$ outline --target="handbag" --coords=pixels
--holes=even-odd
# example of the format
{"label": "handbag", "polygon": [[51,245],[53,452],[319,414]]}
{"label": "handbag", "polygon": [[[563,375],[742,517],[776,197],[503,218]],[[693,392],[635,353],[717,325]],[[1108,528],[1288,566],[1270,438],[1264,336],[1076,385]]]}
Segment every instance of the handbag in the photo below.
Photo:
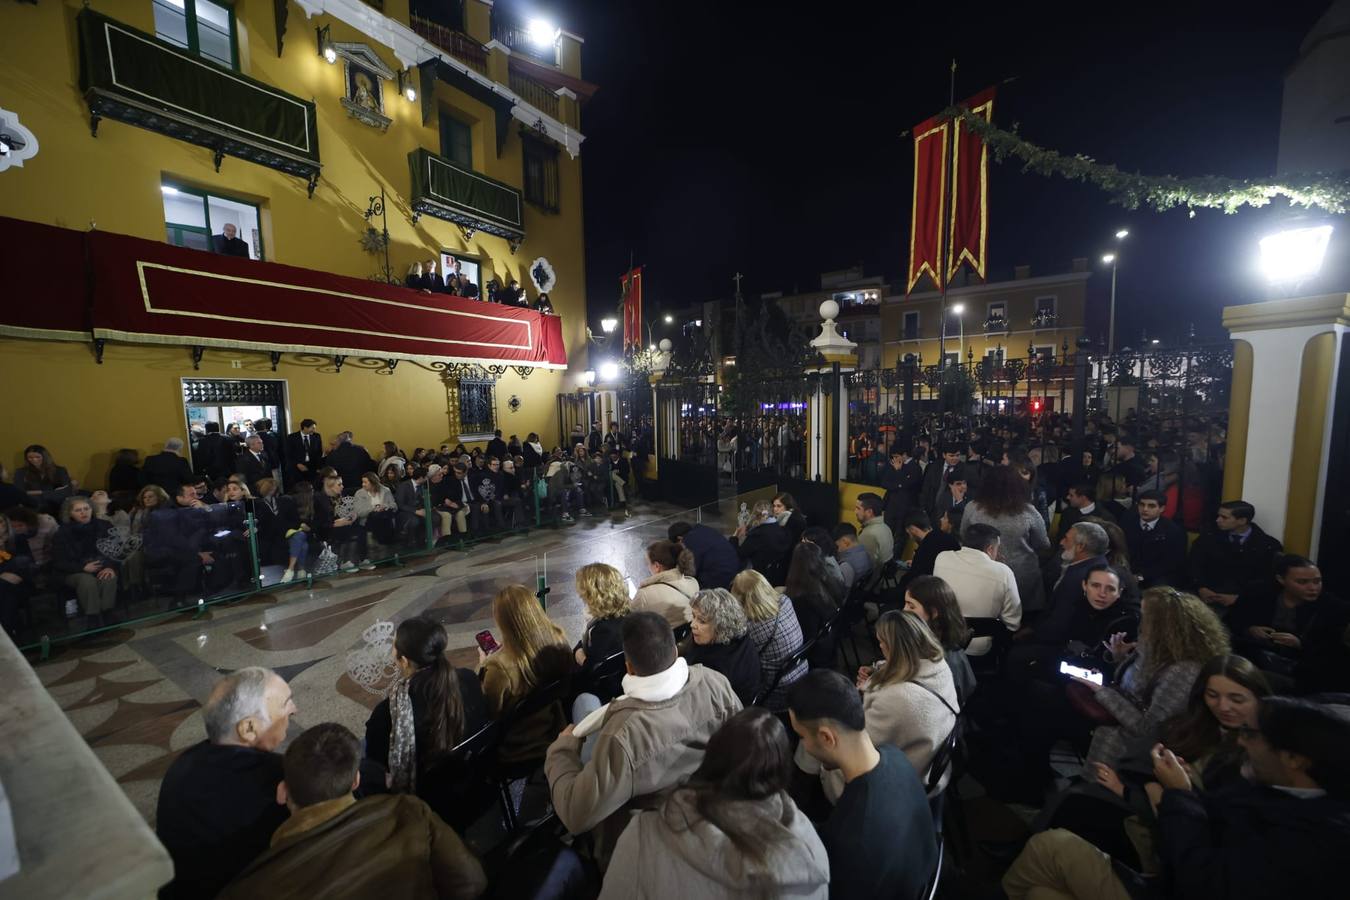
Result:
{"label": "handbag", "polygon": [[1094,692],[1085,686],[1076,682],[1070,682],[1065,685],[1066,694],[1071,707],[1081,716],[1096,725],[1119,725],[1115,716],[1096,699]]}

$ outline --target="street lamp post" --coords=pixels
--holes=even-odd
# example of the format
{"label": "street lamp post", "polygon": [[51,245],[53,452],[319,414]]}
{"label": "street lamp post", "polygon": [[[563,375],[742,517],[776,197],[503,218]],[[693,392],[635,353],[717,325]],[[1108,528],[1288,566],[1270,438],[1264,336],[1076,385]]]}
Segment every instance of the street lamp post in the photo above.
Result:
{"label": "street lamp post", "polygon": [[963,317],[964,309],[964,304],[958,303],[951,306],[951,311],[956,314],[958,319],[959,331],[958,364],[964,355],[964,321]]}
{"label": "street lamp post", "polygon": [[[1118,251],[1106,254],[1102,257],[1103,263],[1111,265],[1112,269],[1112,275],[1110,299],[1108,331],[1108,355],[1114,352],[1115,313],[1118,258]],[[1129,232],[1125,228],[1116,232],[1115,236],[1117,241],[1121,241],[1128,236]]]}

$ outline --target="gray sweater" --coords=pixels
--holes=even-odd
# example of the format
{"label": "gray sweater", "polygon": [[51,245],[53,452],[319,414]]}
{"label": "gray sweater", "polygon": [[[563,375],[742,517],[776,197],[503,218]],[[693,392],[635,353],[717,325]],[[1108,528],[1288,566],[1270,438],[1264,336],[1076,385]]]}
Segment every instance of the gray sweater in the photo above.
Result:
{"label": "gray sweater", "polygon": [[[620,837],[604,879],[600,900],[654,900],[676,896],[693,900],[733,900],[756,895],[748,861],[726,833],[697,814],[691,791],[677,791],[663,808],[643,812],[633,819]],[[754,801],[732,801],[721,812],[750,834],[753,844],[767,855],[761,870],[767,881],[758,882],[768,896],[827,900],[830,876],[827,853],[812,824],[785,793]]]}
{"label": "gray sweater", "polygon": [[1028,504],[1017,514],[996,516],[986,512],[977,500],[968,505],[962,520],[963,535],[970,526],[977,523],[990,525],[998,529],[1001,535],[1000,559],[1011,568],[1016,578],[1022,609],[1026,611],[1038,611],[1045,606],[1044,589],[1038,553],[1049,550],[1051,546],[1044,521],[1033,505]]}

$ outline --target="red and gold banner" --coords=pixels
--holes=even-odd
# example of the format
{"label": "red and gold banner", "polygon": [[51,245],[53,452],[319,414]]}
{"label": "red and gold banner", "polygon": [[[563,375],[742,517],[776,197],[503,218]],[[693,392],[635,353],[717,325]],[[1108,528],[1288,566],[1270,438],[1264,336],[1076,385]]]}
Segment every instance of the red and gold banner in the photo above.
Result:
{"label": "red and gold banner", "polygon": [[931,278],[935,287],[940,287],[941,256],[944,243],[942,232],[946,221],[945,208],[947,189],[947,143],[950,132],[950,123],[934,117],[914,127],[914,179],[912,199],[911,236],[906,294],[912,292],[919,279],[926,274]]}
{"label": "red and gold banner", "polygon": [[304,353],[507,364],[546,368],[566,368],[560,318],[529,310],[416,291],[407,288],[284,265],[240,259],[107,232],[79,232],[0,217],[0,246],[8,284],[26,301],[0,305],[0,334],[55,339],[92,339]]}
{"label": "red and gold banner", "polygon": [[621,294],[624,314],[623,327],[623,346],[625,353],[630,349],[641,350],[643,346],[642,301],[642,267],[638,266],[621,277]]}
{"label": "red and gold banner", "polygon": [[[969,263],[974,273],[982,279],[986,278],[987,260],[987,242],[988,150],[984,142],[958,120],[953,121],[955,138],[952,145],[954,178],[949,207],[951,246],[949,257],[948,281],[953,278],[963,263]],[[961,102],[960,106],[987,121],[991,121],[995,89],[991,87]]]}

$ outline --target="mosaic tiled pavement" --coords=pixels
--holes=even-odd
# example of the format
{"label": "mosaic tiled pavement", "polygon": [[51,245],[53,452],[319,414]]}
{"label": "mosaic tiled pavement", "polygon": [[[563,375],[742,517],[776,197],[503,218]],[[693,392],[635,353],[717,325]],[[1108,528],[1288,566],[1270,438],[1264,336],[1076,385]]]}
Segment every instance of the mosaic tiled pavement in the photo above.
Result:
{"label": "mosaic tiled pavement", "polygon": [[[582,607],[574,589],[573,572],[586,562],[607,561],[638,581],[647,575],[644,546],[665,536],[668,525],[678,519],[693,520],[698,513],[651,505],[634,510],[633,518],[598,516],[563,529],[543,529],[421,559],[401,568],[384,568],[272,592],[151,623],[132,625],[55,648],[51,658],[34,666],[41,680],[136,806],[152,823],[160,779],[178,753],[204,737],[199,706],[221,673],[252,665],[272,667],[290,681],[298,710],[290,734],[323,721],[338,721],[362,735],[365,719],[380,697],[348,676],[348,654],[367,645],[361,633],[378,620],[394,622],[426,612],[446,625],[453,662],[471,668],[476,664],[475,632],[492,627],[490,604],[496,590],[516,581],[536,589],[540,577],[547,579],[549,615],[576,641],[583,625]],[[711,507],[703,512],[703,521],[728,531]]]}

